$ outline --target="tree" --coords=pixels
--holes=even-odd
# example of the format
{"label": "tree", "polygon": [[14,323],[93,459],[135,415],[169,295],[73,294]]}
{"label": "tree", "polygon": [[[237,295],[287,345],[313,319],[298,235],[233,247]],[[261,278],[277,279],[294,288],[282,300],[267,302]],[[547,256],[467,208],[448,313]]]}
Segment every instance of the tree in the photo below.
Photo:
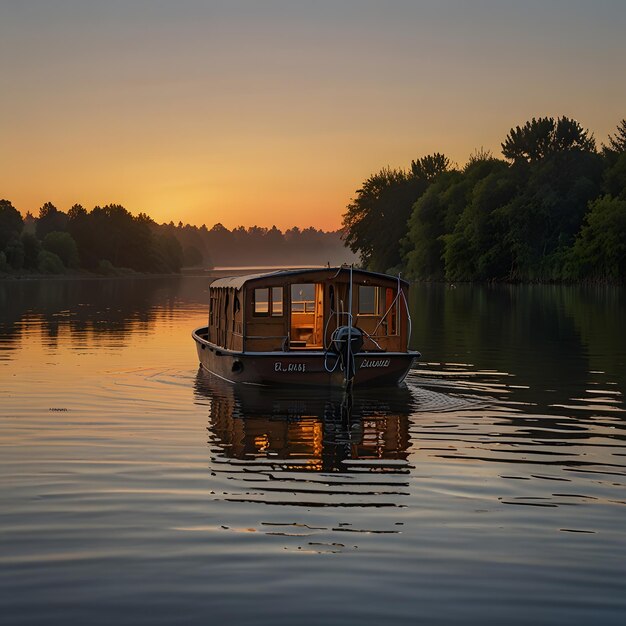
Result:
{"label": "tree", "polygon": [[585,222],[572,248],[568,271],[570,278],[582,278],[617,281],[622,282],[626,279],[626,200],[620,200],[607,195],[597,199],[590,204],[590,210],[586,217]]}
{"label": "tree", "polygon": [[404,259],[407,271],[410,277],[431,280],[438,280],[444,278],[444,264],[443,260],[444,244],[442,236],[451,232],[467,201],[466,195],[469,187],[461,172],[451,171],[441,175],[413,205],[411,215],[408,221],[408,231],[403,243]]}
{"label": "tree", "polygon": [[62,274],[65,272],[65,268],[60,258],[52,252],[43,249],[39,254],[38,259],[38,269],[40,273],[47,274]]}
{"label": "tree", "polygon": [[35,235],[29,232],[23,232],[21,239],[24,253],[24,268],[33,270],[37,269],[39,252],[41,251],[41,244]]}
{"label": "tree", "polygon": [[615,134],[608,137],[608,145],[604,145],[603,148],[605,152],[622,153],[626,152],[626,119],[622,119],[618,125]]}
{"label": "tree", "polygon": [[10,201],[3,199],[0,202],[0,251],[4,250],[9,242],[19,236],[23,227],[23,220],[20,213],[13,206]]}
{"label": "tree", "polygon": [[357,191],[356,196],[347,207],[347,211],[343,215],[343,228],[342,237],[346,245],[354,252],[360,254],[362,265],[374,270],[384,271],[399,265],[401,261],[400,250],[400,241],[406,231],[406,224],[415,200],[421,196],[428,186],[428,181],[395,169],[385,168],[369,177]]}
{"label": "tree", "polygon": [[515,162],[536,162],[556,152],[571,151],[594,152],[596,148],[594,137],[576,121],[564,116],[556,120],[552,118],[534,118],[522,127],[518,126],[510,130],[505,140],[501,145],[503,156]]}
{"label": "tree", "polygon": [[36,235],[41,241],[48,233],[58,231],[63,231],[66,229],[67,215],[59,210],[50,202],[46,202],[39,210],[39,216],[36,225]]}
{"label": "tree", "polygon": [[154,244],[155,263],[151,269],[162,273],[179,272],[183,261],[183,255],[182,248],[176,237],[172,234],[164,233],[156,236]]}
{"label": "tree", "polygon": [[15,270],[21,270],[24,265],[24,247],[21,239],[16,236],[8,243],[5,249],[6,260],[11,267]]}
{"label": "tree", "polygon": [[470,155],[467,163],[466,168],[471,165],[477,162],[490,161],[494,159],[492,151],[481,146],[480,148],[476,148]]}
{"label": "tree", "polygon": [[501,238],[492,213],[514,193],[515,185],[510,179],[510,166],[503,161],[493,158],[483,151],[482,155],[470,159],[462,172],[453,170],[442,174],[415,204],[408,225],[408,231],[404,244],[404,257],[408,274],[415,278],[430,280],[434,279],[473,280],[480,278],[491,270],[500,271],[500,254],[490,260],[481,256],[488,250],[493,257],[493,249]]}
{"label": "tree", "polygon": [[469,161],[464,174],[471,178],[472,188],[468,196],[468,201],[452,232],[443,236],[445,244],[444,254],[446,279],[452,281],[484,280],[506,278],[510,268],[510,256],[502,242],[506,233],[506,224],[503,220],[500,211],[517,193],[517,185],[510,168],[502,161],[491,158]]}
{"label": "tree", "polygon": [[74,204],[67,213],[67,230],[74,240],[78,249],[78,253],[82,266],[94,270],[99,259],[97,252],[98,248],[98,241],[101,235],[97,228],[94,228],[94,224],[85,208],[79,204]]}
{"label": "tree", "polygon": [[501,210],[507,223],[504,241],[512,260],[510,279],[527,281],[560,279],[562,272],[567,250],[572,244],[576,234],[580,229],[589,202],[598,196],[601,188],[602,158],[596,154],[575,151],[552,154],[539,162],[531,163],[524,171],[524,176],[520,177],[518,194]]}
{"label": "tree", "polygon": [[[143,213],[135,217],[121,205],[110,204],[103,207],[96,206],[89,214],[85,228],[80,239],[80,253],[86,266],[93,269],[97,268],[101,259],[108,259],[116,267],[125,267],[140,271],[152,271],[154,259],[152,230],[156,226],[153,220]],[[76,228],[80,223],[82,212],[77,208],[76,215]],[[88,241],[88,246],[81,244]]]}
{"label": "tree", "polygon": [[184,248],[183,257],[184,265],[188,267],[200,266],[203,264],[204,260],[203,254],[201,252],[196,246],[191,245]]}
{"label": "tree", "polygon": [[411,172],[414,177],[431,182],[435,180],[440,174],[449,170],[451,165],[450,160],[444,154],[438,153],[434,153],[411,162]]}
{"label": "tree", "polygon": [[76,243],[70,234],[66,232],[61,232],[55,231],[47,234],[42,243],[43,249],[56,255],[61,259],[65,267],[72,268],[78,267],[79,263],[79,258],[78,249]]}
{"label": "tree", "polygon": [[24,218],[24,226],[23,231],[34,235],[36,231],[36,219],[31,211],[27,211],[27,212]]}
{"label": "tree", "polygon": [[612,195],[621,199],[626,199],[626,151],[607,161],[614,162],[605,169],[604,176],[604,185],[607,192]]}

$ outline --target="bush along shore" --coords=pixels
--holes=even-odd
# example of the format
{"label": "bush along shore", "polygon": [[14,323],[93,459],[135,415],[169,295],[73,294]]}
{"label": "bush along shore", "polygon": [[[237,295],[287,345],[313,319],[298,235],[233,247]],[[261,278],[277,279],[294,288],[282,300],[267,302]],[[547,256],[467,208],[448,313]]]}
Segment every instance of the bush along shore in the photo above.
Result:
{"label": "bush along shore", "polygon": [[510,130],[501,146],[504,160],[483,149],[476,150],[463,167],[454,166],[445,155],[438,153],[413,160],[408,170],[385,168],[369,177],[356,192],[343,217],[344,239],[353,252],[358,253],[364,266],[376,271],[402,272],[411,279],[440,281],[577,282],[624,283],[626,276],[626,119],[622,121],[599,150],[591,133],[574,120],[562,117],[534,119]]}

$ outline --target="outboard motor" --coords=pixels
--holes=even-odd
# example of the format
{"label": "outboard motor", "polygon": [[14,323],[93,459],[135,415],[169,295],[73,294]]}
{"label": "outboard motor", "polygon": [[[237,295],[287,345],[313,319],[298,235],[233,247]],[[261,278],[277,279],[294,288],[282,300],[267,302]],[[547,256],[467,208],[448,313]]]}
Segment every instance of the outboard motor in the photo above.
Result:
{"label": "outboard motor", "polygon": [[364,341],[362,332],[359,328],[352,326],[339,326],[333,333],[330,347],[330,351],[338,355],[341,361],[342,369],[344,371],[347,382],[351,381],[355,373],[355,362],[354,355],[361,351]]}

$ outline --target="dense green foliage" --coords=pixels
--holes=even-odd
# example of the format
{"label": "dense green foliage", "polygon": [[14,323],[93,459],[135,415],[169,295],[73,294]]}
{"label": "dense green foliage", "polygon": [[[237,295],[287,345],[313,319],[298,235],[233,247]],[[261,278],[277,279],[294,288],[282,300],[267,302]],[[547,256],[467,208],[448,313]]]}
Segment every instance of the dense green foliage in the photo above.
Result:
{"label": "dense green foliage", "polygon": [[356,193],[356,198],[348,205],[343,222],[346,243],[353,252],[360,252],[362,263],[376,269],[385,269],[400,265],[402,260],[399,243],[406,230],[406,224],[416,200],[422,196],[432,181],[449,168],[450,162],[444,155],[437,153],[412,162],[410,171],[394,170],[386,168],[368,178]]}
{"label": "dense green foliage", "polygon": [[609,279],[616,282],[626,277],[626,200],[620,200],[607,195],[592,202],[581,231],[572,248],[569,259],[570,264],[568,268],[569,274],[576,278]]}
{"label": "dense green foliage", "polygon": [[[592,135],[575,121],[564,117],[535,119],[511,130],[502,144],[502,151],[507,160],[498,159],[483,150],[474,154],[462,169],[453,169],[441,154],[413,162],[410,171],[386,169],[368,179],[347,208],[344,218],[344,240],[370,269],[381,271],[402,269],[412,278],[428,280],[468,281],[480,280],[533,281],[583,280],[623,282],[626,276],[626,119],[599,153]],[[417,177],[418,164],[425,161],[432,165],[435,159],[441,166]],[[420,184],[407,191],[408,181],[419,180]]]}

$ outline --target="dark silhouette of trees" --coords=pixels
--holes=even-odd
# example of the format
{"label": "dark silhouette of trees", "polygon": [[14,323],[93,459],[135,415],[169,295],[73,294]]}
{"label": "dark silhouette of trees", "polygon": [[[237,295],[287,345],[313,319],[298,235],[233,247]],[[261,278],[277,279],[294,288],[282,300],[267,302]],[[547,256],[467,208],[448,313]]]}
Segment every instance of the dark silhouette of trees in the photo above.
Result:
{"label": "dark silhouette of trees", "polygon": [[3,199],[0,202],[0,251],[3,251],[11,240],[19,237],[23,227],[23,220],[20,213],[13,206],[10,201]]}
{"label": "dark silhouette of trees", "polygon": [[86,209],[80,204],[74,204],[67,213],[67,231],[73,238],[76,243],[80,262],[82,266],[92,269],[94,268],[99,259],[94,258],[93,250],[96,245],[96,240],[99,234],[91,228],[89,215]]}
{"label": "dark silhouette of trees", "polygon": [[37,268],[40,273],[45,274],[63,274],[65,271],[65,267],[59,257],[54,253],[43,249],[38,256],[38,263]]}
{"label": "dark silhouette of trees", "polygon": [[39,210],[39,216],[36,223],[36,235],[41,241],[49,232],[60,232],[66,230],[67,215],[59,210],[50,202],[46,202]]}
{"label": "dark silhouette of trees", "polygon": [[554,153],[573,150],[588,152],[595,152],[595,139],[579,123],[564,116],[555,121],[555,118],[534,118],[522,126],[518,126],[510,131],[502,145],[502,152],[505,157],[515,162],[536,162]]}
{"label": "dark silhouette of trees", "polygon": [[411,173],[416,178],[431,182],[441,174],[451,168],[451,161],[443,154],[439,153],[435,153],[418,159],[411,162]]}
{"label": "dark silhouette of trees", "polygon": [[182,247],[178,240],[173,234],[167,233],[162,233],[155,235],[152,267],[162,273],[179,272],[182,266],[183,260],[183,252]]}
{"label": "dark silhouette of trees", "polygon": [[11,268],[15,270],[21,270],[24,265],[24,247],[21,238],[17,237],[13,237],[9,242],[5,248],[4,253],[6,261]]}
{"label": "dark silhouette of trees", "polygon": [[30,270],[36,270],[38,265],[38,258],[42,248],[41,243],[33,233],[24,231],[21,236],[24,253],[24,268]]}
{"label": "dark silhouette of trees", "polygon": [[609,135],[608,140],[608,144],[603,146],[605,152],[622,153],[626,152],[626,119],[622,119],[618,126],[614,135]]}
{"label": "dark silhouette of trees", "polygon": [[621,199],[626,199],[626,151],[618,155],[612,155],[608,160],[609,164],[604,174],[604,185],[606,192]]}
{"label": "dark silhouette of trees", "polygon": [[66,232],[53,231],[47,234],[44,238],[42,244],[43,249],[49,252],[56,254],[62,262],[66,268],[77,268],[79,265],[79,257],[77,245],[70,233]]}
{"label": "dark silhouette of trees", "polygon": [[190,267],[195,267],[202,266],[204,259],[203,255],[197,247],[193,245],[191,245],[184,248],[183,253],[183,262],[185,266]]}
{"label": "dark silhouette of trees", "polygon": [[[114,275],[131,271],[162,273],[179,272],[183,266],[210,267],[214,264],[225,265],[274,265],[304,264],[321,265],[328,261],[340,263],[352,258],[342,245],[339,232],[324,232],[313,228],[295,229],[282,233],[278,228],[240,227],[230,230],[219,224],[210,229],[181,223],[157,224],[145,212],[135,216],[121,205],[111,204],[88,211],[80,204],[73,205],[66,214],[47,202],[41,209],[39,219],[32,219],[27,233],[20,214],[7,200],[0,207],[0,235],[6,243],[1,249],[0,268],[3,272],[22,269],[47,273],[63,272],[67,269],[82,268],[105,275]],[[42,242],[36,233],[45,233]]]}
{"label": "dark silhouette of trees", "polygon": [[24,262],[24,248],[20,236],[23,226],[23,220],[20,214],[13,206],[9,200],[0,200],[0,254],[0,266],[8,266],[5,270],[11,268],[15,270],[22,269]]}

